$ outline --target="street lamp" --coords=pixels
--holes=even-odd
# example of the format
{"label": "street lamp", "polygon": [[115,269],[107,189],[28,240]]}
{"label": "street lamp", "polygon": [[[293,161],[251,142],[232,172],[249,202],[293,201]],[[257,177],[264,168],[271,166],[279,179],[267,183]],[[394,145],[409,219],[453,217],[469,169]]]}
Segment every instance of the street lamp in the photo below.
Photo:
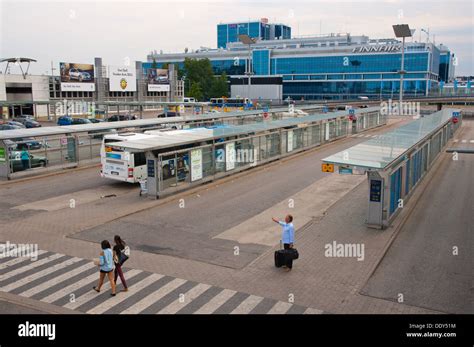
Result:
{"label": "street lamp", "polygon": [[403,77],[406,72],[404,70],[404,58],[405,38],[407,37],[411,37],[413,32],[410,29],[408,24],[401,24],[397,25],[393,25],[393,27],[394,33],[397,38],[402,38],[402,47],[401,68],[399,72],[400,74],[400,88],[399,103],[400,103],[399,107],[402,107],[403,97]]}
{"label": "street lamp", "polygon": [[240,34],[238,37],[240,41],[244,44],[248,45],[248,67],[246,73],[245,73],[248,77],[248,98],[250,101],[250,93],[251,79],[250,79],[252,74],[251,59],[251,45],[256,43],[256,40],[245,34]]}

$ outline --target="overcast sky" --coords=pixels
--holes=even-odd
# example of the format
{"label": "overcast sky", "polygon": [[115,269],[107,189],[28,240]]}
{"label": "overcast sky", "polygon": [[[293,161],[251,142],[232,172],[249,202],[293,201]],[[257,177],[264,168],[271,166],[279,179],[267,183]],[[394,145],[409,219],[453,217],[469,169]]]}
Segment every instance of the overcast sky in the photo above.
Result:
{"label": "overcast sky", "polygon": [[[51,60],[56,69],[60,61],[83,63],[94,63],[94,57],[102,57],[105,65],[123,65],[127,59],[145,61],[148,53],[153,50],[168,52],[183,52],[185,48],[196,49],[202,46],[215,48],[217,44],[216,25],[220,22],[243,21],[265,17],[271,22],[281,22],[292,26],[292,35],[306,35],[336,32],[349,32],[353,35],[367,35],[371,38],[393,38],[392,24],[407,23],[417,30],[414,39],[419,40],[420,28],[430,29],[430,39],[448,46],[458,57],[457,75],[474,75],[474,13],[472,0],[453,1],[449,0],[433,1],[426,0],[410,1],[375,1],[261,0],[167,1],[161,0],[139,1],[44,1],[0,0],[0,57],[31,57],[39,61],[31,66],[31,73],[41,74],[51,71]],[[422,33],[422,41],[426,40],[427,35]]]}

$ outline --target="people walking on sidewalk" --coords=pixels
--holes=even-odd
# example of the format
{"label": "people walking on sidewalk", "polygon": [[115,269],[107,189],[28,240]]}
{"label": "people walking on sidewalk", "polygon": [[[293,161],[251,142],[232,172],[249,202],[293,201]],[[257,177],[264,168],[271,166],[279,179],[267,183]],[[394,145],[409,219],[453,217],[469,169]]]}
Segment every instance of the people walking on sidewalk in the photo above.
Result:
{"label": "people walking on sidewalk", "polygon": [[126,253],[126,244],[119,235],[115,235],[114,240],[115,244],[113,248],[115,268],[114,275],[115,284],[119,275],[124,288],[122,291],[127,292],[128,288],[125,278],[123,274],[122,267],[125,261],[128,260],[128,256]]}
{"label": "people walking on sidewalk", "polygon": [[[292,222],[294,217],[288,213],[283,222],[273,217],[272,220],[282,226],[282,242],[285,250],[293,249],[294,245],[294,227]],[[293,263],[293,258],[287,255],[284,266],[286,271],[291,271]]]}
{"label": "people walking on sidewalk", "polygon": [[99,282],[97,287],[92,287],[95,291],[99,292],[103,284],[106,274],[108,278],[111,286],[112,291],[111,295],[114,296],[116,295],[116,288],[114,278],[114,268],[113,253],[109,241],[105,240],[101,242],[102,251],[100,252],[99,265],[100,270],[99,277]]}

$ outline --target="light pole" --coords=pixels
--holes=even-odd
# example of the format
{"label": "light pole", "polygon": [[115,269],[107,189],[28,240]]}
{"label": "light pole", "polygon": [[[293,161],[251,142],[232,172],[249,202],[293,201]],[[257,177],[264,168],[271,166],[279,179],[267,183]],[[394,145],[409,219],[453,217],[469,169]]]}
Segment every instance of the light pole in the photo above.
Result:
{"label": "light pole", "polygon": [[248,77],[248,95],[247,95],[249,100],[252,98],[250,98],[251,78],[252,73],[251,58],[252,49],[251,51],[251,45],[256,43],[256,40],[245,34],[242,34],[238,36],[240,41],[244,44],[248,45],[248,66],[246,74]]}
{"label": "light pole", "polygon": [[406,72],[404,70],[404,62],[405,38],[407,37],[411,37],[413,32],[410,29],[408,24],[401,24],[397,25],[393,25],[393,28],[395,35],[397,38],[402,37],[401,68],[399,72],[400,74],[399,102],[399,107],[402,107],[403,97],[403,77]]}

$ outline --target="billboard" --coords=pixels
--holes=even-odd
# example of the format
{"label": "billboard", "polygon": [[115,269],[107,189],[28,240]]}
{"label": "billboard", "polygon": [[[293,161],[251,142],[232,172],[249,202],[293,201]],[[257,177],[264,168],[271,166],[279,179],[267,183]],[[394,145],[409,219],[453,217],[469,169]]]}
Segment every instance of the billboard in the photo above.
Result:
{"label": "billboard", "polygon": [[94,65],[90,64],[86,64],[70,63],[60,62],[60,69],[61,91],[95,91],[94,74]]}
{"label": "billboard", "polygon": [[133,92],[137,90],[136,79],[136,72],[134,67],[128,66],[109,66],[108,70],[109,74],[109,91],[128,92]]}
{"label": "billboard", "polygon": [[148,85],[148,91],[159,91],[161,92],[166,91],[170,91],[169,78],[168,69],[157,69],[151,68],[147,70],[146,78]]}

